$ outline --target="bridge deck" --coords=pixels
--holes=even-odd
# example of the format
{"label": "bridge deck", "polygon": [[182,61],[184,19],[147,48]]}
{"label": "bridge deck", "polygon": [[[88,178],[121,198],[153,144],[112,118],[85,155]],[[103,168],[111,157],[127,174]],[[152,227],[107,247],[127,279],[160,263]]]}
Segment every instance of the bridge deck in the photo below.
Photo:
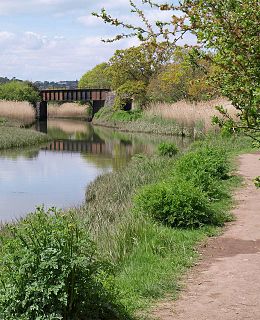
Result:
{"label": "bridge deck", "polygon": [[72,90],[64,89],[55,89],[53,90],[41,90],[40,95],[41,93],[42,100],[47,102],[50,101],[59,101],[63,102],[80,101],[105,101],[108,93],[111,90],[107,89],[70,89]]}

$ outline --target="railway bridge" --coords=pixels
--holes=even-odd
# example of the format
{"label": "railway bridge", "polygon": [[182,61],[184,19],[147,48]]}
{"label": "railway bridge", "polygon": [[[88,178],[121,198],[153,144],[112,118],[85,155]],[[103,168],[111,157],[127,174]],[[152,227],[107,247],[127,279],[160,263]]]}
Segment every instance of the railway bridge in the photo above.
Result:
{"label": "railway bridge", "polygon": [[87,102],[91,104],[93,108],[93,114],[99,111],[98,110],[104,106],[107,96],[111,89],[52,89],[48,90],[41,90],[40,93],[41,97],[41,101],[37,103],[36,108],[36,115],[37,119],[42,120],[47,120],[47,112],[48,102],[75,102],[79,101],[83,102]]}

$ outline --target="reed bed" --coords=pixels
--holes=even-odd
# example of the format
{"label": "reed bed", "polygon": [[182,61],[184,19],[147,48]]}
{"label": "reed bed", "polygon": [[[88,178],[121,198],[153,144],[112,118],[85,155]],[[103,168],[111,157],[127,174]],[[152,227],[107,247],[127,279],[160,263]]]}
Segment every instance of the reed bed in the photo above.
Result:
{"label": "reed bed", "polygon": [[0,101],[0,117],[3,118],[20,121],[24,125],[30,124],[35,121],[35,110],[32,105],[28,102],[5,101],[4,101]]}
{"label": "reed bed", "polygon": [[53,118],[87,118],[88,116],[88,111],[87,111],[89,107],[85,105],[80,105],[76,103],[65,103],[60,105],[58,104],[49,104],[48,107],[48,117]]}
{"label": "reed bed", "polygon": [[229,101],[223,98],[219,98],[211,101],[201,102],[195,103],[184,101],[179,101],[175,103],[171,104],[167,103],[155,103],[150,105],[144,112],[146,116],[151,117],[155,116],[159,116],[165,119],[170,119],[174,120],[178,123],[186,127],[193,127],[202,126],[205,131],[208,131],[213,128],[212,121],[212,116],[221,116],[219,112],[214,108],[217,106],[223,106],[234,119],[237,118],[237,111]]}

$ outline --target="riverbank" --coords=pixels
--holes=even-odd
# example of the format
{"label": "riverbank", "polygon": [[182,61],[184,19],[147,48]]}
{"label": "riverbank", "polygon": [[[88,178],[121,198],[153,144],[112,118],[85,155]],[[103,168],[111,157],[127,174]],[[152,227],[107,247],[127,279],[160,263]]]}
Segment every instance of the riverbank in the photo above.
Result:
{"label": "riverbank", "polygon": [[[111,173],[100,176],[91,184],[86,193],[86,203],[79,209],[69,210],[69,216],[72,212],[76,219],[72,224],[66,225],[71,229],[76,224],[85,230],[82,242],[86,241],[90,237],[97,252],[94,257],[109,267],[96,276],[109,292],[116,290],[116,294],[106,295],[105,304],[109,305],[114,302],[122,307],[128,315],[127,319],[135,316],[165,296],[177,296],[180,289],[180,280],[189,268],[198,261],[197,247],[210,236],[219,234],[224,223],[233,219],[228,213],[232,205],[231,192],[240,182],[234,174],[234,159],[237,154],[249,150],[251,141],[241,136],[227,138],[211,135],[182,150],[174,157],[167,156],[177,149],[170,139],[161,144],[164,149],[163,156],[156,152],[157,147],[148,155],[138,154],[124,167]],[[66,264],[59,255],[61,251],[55,248],[69,239],[70,231],[64,234],[55,232],[47,236],[55,240],[55,244],[49,245],[49,240],[45,238],[45,229],[39,223],[39,233],[43,238],[40,252],[45,249],[48,262],[50,253],[52,261],[56,259],[59,267]],[[64,269],[55,267],[55,272],[45,272],[54,275]],[[23,301],[24,292],[20,291],[21,297],[17,301]],[[60,289],[59,294],[67,290],[66,286]],[[49,277],[44,285],[49,289]],[[0,298],[0,310],[5,310]],[[29,226],[31,219],[36,215],[31,215],[28,219]],[[39,298],[44,309],[44,299]],[[49,297],[51,306],[56,306]],[[62,220],[66,214],[59,214]],[[36,280],[42,284],[42,277]],[[29,227],[29,239],[32,234]],[[31,252],[28,257],[31,263]],[[79,287],[83,286],[79,279]],[[52,265],[46,264],[52,270]],[[37,241],[31,245],[38,245]],[[22,268],[25,264],[22,259]]]}
{"label": "riverbank", "polygon": [[17,125],[19,124],[12,122],[4,120],[6,119],[1,119],[0,122],[0,149],[19,148],[29,146],[38,145],[46,142],[50,140],[49,137],[45,134],[32,130],[21,128]]}
{"label": "riverbank", "polygon": [[167,320],[174,319],[179,320],[190,319],[213,320],[234,320],[232,319],[241,320],[245,319],[256,320],[260,319],[260,307],[259,303],[260,289],[260,268],[260,239],[259,224],[260,190],[256,189],[253,183],[255,176],[260,174],[259,153],[255,154],[245,154],[238,157],[238,174],[243,177],[244,181],[243,188],[240,188],[235,194],[235,200],[237,205],[232,211],[236,219],[236,221],[228,225],[224,233],[219,237],[210,239],[200,251],[200,260],[196,267],[186,280],[185,288],[182,292],[179,300],[175,302],[169,299],[160,303],[154,307],[152,314],[156,319]]}
{"label": "riverbank", "polygon": [[117,129],[118,130],[126,132],[149,133],[162,135],[177,136],[185,136],[189,137],[200,136],[203,132],[203,128],[201,128],[200,124],[194,127],[186,127],[177,123],[177,122],[172,119],[166,119],[159,116],[145,116],[142,112],[138,111],[114,111],[110,108],[102,108],[94,117],[92,121],[94,125]]}
{"label": "riverbank", "polygon": [[155,103],[148,106],[143,110],[136,110],[126,111],[118,110],[116,111],[109,107],[102,108],[98,113],[94,115],[93,124],[102,126],[115,128],[122,131],[131,132],[142,132],[159,134],[164,135],[178,135],[192,137],[200,137],[211,131],[217,132],[220,128],[212,124],[212,118],[217,117],[222,118],[222,115],[217,111],[216,106],[222,106],[235,120],[237,116],[237,112],[236,110],[229,101],[223,98],[219,98],[214,100],[201,102],[197,102],[179,101],[175,103]]}
{"label": "riverbank", "polygon": [[[219,234],[223,223],[233,218],[228,213],[232,205],[231,192],[240,184],[240,180],[233,175],[235,155],[250,150],[250,140],[243,137],[235,138],[222,138],[218,136],[211,136],[200,142],[194,143],[188,152],[173,158],[154,156],[148,158],[144,156],[135,157],[127,167],[120,171],[99,177],[87,190],[87,203],[78,213],[85,221],[94,240],[97,244],[100,255],[107,257],[117,267],[116,278],[116,283],[119,289],[122,303],[126,306],[130,313],[135,313],[139,310],[145,308],[166,295],[177,296],[180,288],[180,280],[188,268],[195,264],[198,258],[196,247],[208,237]],[[162,196],[160,187],[165,185],[171,189],[170,194],[174,197],[176,187],[175,176],[181,174],[175,171],[180,169],[180,163],[184,163],[180,179],[194,179],[195,185],[190,189],[185,185],[181,191],[184,196],[181,201],[191,202],[191,211],[195,210],[196,197],[191,199],[198,184],[204,189],[203,200],[205,196],[209,202],[209,211],[217,216],[219,220],[212,223],[202,223],[199,228],[170,227],[169,223],[161,223],[153,218],[149,210],[153,204],[149,202],[143,213],[140,206],[136,208],[136,197],[141,194],[144,186],[149,186],[146,195],[148,200],[155,194],[154,206],[167,213],[166,207],[157,207],[162,204],[156,201]],[[224,165],[226,174],[221,178],[216,178],[213,173],[209,178],[208,171],[211,165],[221,172]],[[204,150],[216,150],[213,158]],[[209,167],[200,166],[200,162]],[[224,153],[227,158],[221,158]],[[196,164],[196,159],[200,159]]]}

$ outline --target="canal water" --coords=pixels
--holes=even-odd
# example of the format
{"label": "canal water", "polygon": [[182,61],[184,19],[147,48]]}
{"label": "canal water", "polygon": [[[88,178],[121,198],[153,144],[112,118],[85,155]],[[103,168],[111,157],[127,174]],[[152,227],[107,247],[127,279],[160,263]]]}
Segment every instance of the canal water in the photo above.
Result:
{"label": "canal water", "polygon": [[35,210],[37,206],[43,205],[48,208],[53,206],[64,209],[80,205],[85,199],[86,187],[100,175],[125,167],[132,156],[139,153],[152,154],[159,143],[166,140],[174,142],[181,148],[190,143],[180,137],[166,137],[141,134],[129,134],[106,128],[94,127],[90,124],[83,121],[51,119],[47,122],[36,125],[35,130],[40,130],[48,133],[53,140],[49,143],[40,147],[24,148],[26,149],[0,151],[0,221],[5,222],[18,219]]}

